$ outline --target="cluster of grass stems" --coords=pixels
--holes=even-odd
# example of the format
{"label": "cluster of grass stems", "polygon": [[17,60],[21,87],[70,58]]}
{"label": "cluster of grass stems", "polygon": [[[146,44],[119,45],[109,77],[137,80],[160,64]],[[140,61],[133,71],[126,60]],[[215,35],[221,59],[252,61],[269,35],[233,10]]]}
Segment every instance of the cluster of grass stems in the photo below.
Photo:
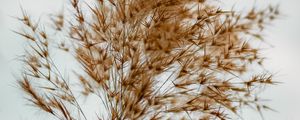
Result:
{"label": "cluster of grass stems", "polygon": [[[208,120],[212,119],[221,120],[237,118],[242,118],[238,112],[247,106],[261,113],[263,109],[272,109],[261,102],[264,100],[257,96],[266,86],[276,84],[272,78],[273,74],[265,71],[255,75],[249,68],[262,67],[264,58],[261,54],[261,49],[255,47],[251,44],[255,41],[263,41],[262,30],[279,15],[278,8],[272,6],[260,10],[254,9],[241,13],[231,10],[224,10],[217,6],[217,2],[213,0],[95,0],[91,3],[78,0],[71,0],[67,16],[64,12],[53,15],[49,18],[53,23],[48,27],[34,22],[23,9],[23,16],[18,18],[24,25],[24,31],[14,31],[29,41],[29,47],[26,51],[25,57],[21,59],[25,63],[22,77],[17,83],[27,95],[26,99],[34,106],[60,120],[86,120],[91,117],[86,115],[87,110],[82,109],[85,103],[79,102],[80,97],[96,96],[102,104],[97,106],[99,111],[88,111],[96,113],[96,118],[100,120],[164,120],[168,119],[195,120]],[[67,73],[75,75],[77,79],[68,79],[62,75],[60,68],[53,59],[51,49],[59,49],[68,53],[74,57],[83,72],[79,70],[67,71]],[[58,34],[48,34],[51,32],[62,33],[66,39],[62,41],[54,37]],[[73,86],[72,82],[78,83]]]}

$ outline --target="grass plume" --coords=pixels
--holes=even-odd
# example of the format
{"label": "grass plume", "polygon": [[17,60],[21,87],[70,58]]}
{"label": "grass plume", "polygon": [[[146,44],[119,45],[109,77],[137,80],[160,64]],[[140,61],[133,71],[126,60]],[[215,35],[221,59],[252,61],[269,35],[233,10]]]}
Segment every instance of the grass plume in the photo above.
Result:
{"label": "grass plume", "polygon": [[[25,24],[25,32],[14,32],[28,40],[30,47],[27,51],[23,60],[24,64],[23,77],[18,83],[24,92],[28,94],[28,100],[35,106],[61,120],[73,120],[88,119],[83,109],[84,104],[78,102],[78,86],[70,84],[68,79],[64,77],[52,57],[51,49],[60,49],[72,55],[84,72],[75,71],[80,89],[83,96],[97,95],[103,106],[99,106],[102,112],[95,117],[101,120],[123,120],[127,119],[134,120],[142,120],[147,119],[151,120],[168,119],[199,119],[204,120],[213,119],[222,120],[240,117],[239,111],[246,107],[250,107],[259,112],[271,108],[261,103],[258,93],[268,85],[277,84],[272,79],[272,74],[268,73],[258,74],[252,74],[251,67],[263,67],[262,63],[265,58],[260,53],[262,49],[254,47],[251,43],[257,41],[264,41],[261,32],[265,26],[279,16],[278,7],[271,7],[260,10],[253,9],[240,15],[235,10],[222,10],[213,0],[95,0],[92,4],[77,0],[70,0],[70,18],[62,12],[49,18],[52,22],[50,26],[42,28],[40,24],[33,22],[25,12],[19,20]],[[53,37],[61,32],[67,40],[58,40]],[[248,80],[242,76],[253,75]],[[55,31],[54,36],[46,31]],[[244,38],[251,38],[245,41]]]}

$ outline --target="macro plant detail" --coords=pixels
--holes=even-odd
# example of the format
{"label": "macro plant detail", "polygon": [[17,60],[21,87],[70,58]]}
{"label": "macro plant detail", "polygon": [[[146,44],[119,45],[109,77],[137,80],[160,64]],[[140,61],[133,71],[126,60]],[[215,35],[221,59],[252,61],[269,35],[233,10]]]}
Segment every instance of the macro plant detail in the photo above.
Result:
{"label": "macro plant detail", "polygon": [[[96,0],[91,3],[77,0],[70,0],[70,5],[67,13],[63,12],[51,15],[49,19],[52,23],[49,27],[33,21],[23,9],[23,17],[18,18],[24,25],[24,31],[16,31],[14,32],[28,40],[29,46],[22,60],[25,64],[22,73],[22,77],[17,83],[27,95],[26,99],[35,107],[61,120],[88,120],[94,117],[88,116],[85,112],[93,112],[96,119],[103,120],[128,120],[195,119],[206,120],[215,119],[219,120],[232,119],[236,117],[241,118],[239,111],[247,107],[253,108],[261,114],[262,110],[273,110],[268,106],[263,104],[259,94],[266,86],[277,84],[272,78],[273,74],[265,71],[255,75],[250,69],[254,67],[263,68],[263,62],[265,58],[261,55],[261,49],[256,47],[251,43],[264,42],[262,32],[267,25],[280,15],[277,7],[272,6],[261,10],[253,9],[247,12],[239,13],[233,10],[224,10],[217,6],[218,2],[211,0]],[[68,74],[76,76],[77,79],[68,79],[62,73],[53,56],[55,48],[61,50],[73,56],[82,70],[67,71]],[[96,96],[101,105],[97,106],[99,111],[89,111],[82,108],[86,103],[78,102],[90,96]]]}

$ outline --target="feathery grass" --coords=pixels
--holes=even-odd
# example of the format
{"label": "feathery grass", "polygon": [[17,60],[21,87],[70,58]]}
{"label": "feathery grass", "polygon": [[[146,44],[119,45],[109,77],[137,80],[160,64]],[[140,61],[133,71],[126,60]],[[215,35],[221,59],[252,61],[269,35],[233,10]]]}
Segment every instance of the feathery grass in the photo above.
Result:
{"label": "feathery grass", "polygon": [[[258,66],[263,68],[262,63],[265,58],[260,53],[262,49],[254,47],[251,43],[255,41],[263,41],[262,30],[279,15],[278,7],[271,6],[266,9],[259,10],[253,9],[240,15],[234,10],[226,11],[220,8],[211,0],[95,0],[93,4],[88,4],[83,1],[75,0],[70,0],[70,10],[71,20],[63,13],[53,15],[49,18],[53,23],[45,29],[39,24],[33,22],[25,11],[19,20],[24,23],[24,27],[29,29],[22,32],[14,32],[28,40],[30,47],[27,51],[23,60],[25,64],[22,79],[18,82],[23,91],[28,94],[27,100],[37,107],[61,120],[71,120],[88,119],[82,107],[86,105],[78,102],[79,97],[74,89],[79,86],[70,84],[62,74],[52,58],[50,49],[60,49],[74,56],[84,73],[76,72],[77,80],[72,80],[79,82],[82,96],[96,95],[103,106],[98,107],[104,111],[96,116],[100,120],[123,120],[128,119],[133,120],[184,119],[199,119],[203,120],[214,119],[224,120],[240,116],[239,111],[246,107],[250,107],[259,112],[265,109],[272,109],[262,103],[258,93],[268,85],[276,84],[270,73],[254,74],[249,68]],[[54,39],[47,31],[53,31],[64,34],[67,39],[63,41]],[[248,81],[244,76],[253,75]]]}

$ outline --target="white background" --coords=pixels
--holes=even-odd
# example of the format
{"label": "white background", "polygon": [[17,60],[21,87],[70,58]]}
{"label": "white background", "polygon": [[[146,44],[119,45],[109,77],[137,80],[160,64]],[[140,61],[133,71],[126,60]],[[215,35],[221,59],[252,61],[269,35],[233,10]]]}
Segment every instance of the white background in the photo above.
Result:
{"label": "white background", "polygon": [[[265,115],[266,120],[299,120],[300,110],[300,48],[300,14],[299,10],[300,0],[265,0],[262,2],[258,0],[254,3],[253,0],[220,0],[222,5],[229,7],[235,3],[235,8],[241,10],[245,10],[254,6],[262,7],[269,3],[274,4],[280,4],[282,15],[278,20],[268,27],[265,33],[268,42],[275,46],[275,47],[266,51],[266,55],[268,59],[265,66],[273,72],[277,72],[275,79],[276,80],[283,82],[283,84],[268,88],[264,93],[265,97],[272,100],[269,104],[279,112],[266,112]],[[60,11],[67,2],[63,0],[0,0],[0,120],[23,120],[46,119],[50,117],[29,106],[27,106],[22,94],[16,86],[16,81],[14,76],[20,69],[21,63],[17,60],[21,54],[22,56],[23,49],[26,44],[22,39],[11,31],[20,28],[17,21],[11,16],[21,16],[21,11],[20,6],[27,10],[28,13],[36,18],[43,17],[47,17],[48,13]],[[246,120],[255,120],[259,118],[258,115],[251,112],[245,112],[243,115]]]}

